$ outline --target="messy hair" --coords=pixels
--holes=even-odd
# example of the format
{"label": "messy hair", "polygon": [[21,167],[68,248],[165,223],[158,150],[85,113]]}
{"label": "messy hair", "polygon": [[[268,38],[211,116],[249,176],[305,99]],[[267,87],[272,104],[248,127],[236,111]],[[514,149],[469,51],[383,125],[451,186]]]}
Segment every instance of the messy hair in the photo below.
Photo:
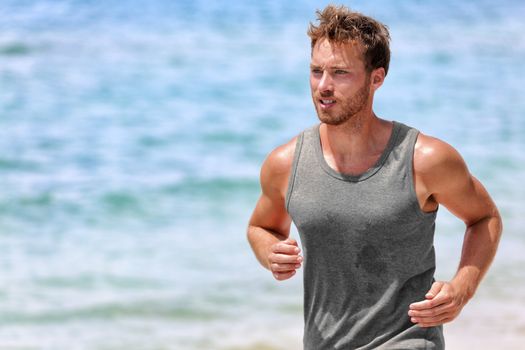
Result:
{"label": "messy hair", "polygon": [[317,26],[310,22],[307,34],[311,39],[311,44],[312,50],[319,39],[326,39],[331,42],[339,44],[356,41],[361,43],[364,48],[363,56],[366,69],[369,72],[377,68],[383,67],[386,75],[388,71],[390,58],[390,50],[389,46],[390,36],[387,26],[372,18],[351,10],[345,6],[340,6],[328,5],[323,11],[317,10],[316,12],[319,23]]}

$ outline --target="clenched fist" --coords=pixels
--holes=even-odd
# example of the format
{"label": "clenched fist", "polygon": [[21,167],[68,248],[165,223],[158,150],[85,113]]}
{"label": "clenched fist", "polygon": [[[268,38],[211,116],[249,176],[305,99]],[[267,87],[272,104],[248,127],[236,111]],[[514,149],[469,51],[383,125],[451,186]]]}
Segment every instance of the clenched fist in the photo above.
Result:
{"label": "clenched fist", "polygon": [[274,244],[270,247],[270,252],[268,256],[268,266],[276,279],[282,281],[291,278],[296,273],[296,269],[300,268],[303,258],[299,255],[300,251],[297,242],[293,239],[289,238]]}

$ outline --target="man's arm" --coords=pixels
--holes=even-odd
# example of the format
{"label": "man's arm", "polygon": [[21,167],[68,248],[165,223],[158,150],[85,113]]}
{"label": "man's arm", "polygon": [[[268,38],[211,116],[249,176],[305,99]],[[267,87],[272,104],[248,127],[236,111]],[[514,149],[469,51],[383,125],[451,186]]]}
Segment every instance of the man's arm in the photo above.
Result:
{"label": "man's arm", "polygon": [[436,326],[451,321],[457,317],[463,307],[473,296],[483,277],[487,271],[495,255],[502,231],[502,220],[494,203],[484,187],[475,177],[470,174],[464,161],[458,152],[451,146],[437,139],[420,134],[416,147],[414,158],[414,169],[416,176],[429,194],[429,199],[443,205],[454,215],[464,221],[466,228],[460,262],[457,272],[450,282],[436,281],[426,296],[426,300],[411,304],[409,314],[412,318],[412,322],[416,323],[422,327]]}
{"label": "man's arm", "polygon": [[272,272],[277,280],[284,280],[290,278],[295,274],[295,270],[301,266],[302,259],[299,255],[300,250],[295,240],[289,238],[291,219],[285,207],[285,197],[295,149],[296,137],[290,141],[271,152],[265,160],[261,169],[260,179],[262,193],[250,219],[247,231],[247,237],[252,249],[261,265]]}

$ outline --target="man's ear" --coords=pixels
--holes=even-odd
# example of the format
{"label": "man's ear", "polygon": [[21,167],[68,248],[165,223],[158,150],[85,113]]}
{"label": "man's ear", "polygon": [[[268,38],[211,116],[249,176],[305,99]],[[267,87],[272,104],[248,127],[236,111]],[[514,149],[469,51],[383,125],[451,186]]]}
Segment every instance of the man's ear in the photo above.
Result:
{"label": "man's ear", "polygon": [[383,83],[386,75],[385,71],[386,70],[382,67],[374,69],[371,73],[371,77],[370,80],[372,88],[374,91],[378,89]]}

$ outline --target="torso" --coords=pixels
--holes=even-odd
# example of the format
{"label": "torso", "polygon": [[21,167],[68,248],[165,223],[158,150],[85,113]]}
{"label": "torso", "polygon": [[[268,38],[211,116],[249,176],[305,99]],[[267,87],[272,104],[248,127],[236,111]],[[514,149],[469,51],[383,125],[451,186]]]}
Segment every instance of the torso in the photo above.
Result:
{"label": "torso", "polygon": [[[413,168],[417,170],[427,163],[423,169],[427,174],[435,169],[435,159],[422,138],[417,152],[423,152],[422,162],[413,167],[418,131],[399,122],[394,122],[390,134],[386,128],[365,139],[373,151],[370,156],[361,157],[362,171],[349,173],[339,169],[357,169],[353,163],[336,169],[326,160],[331,146],[343,148],[355,145],[361,147],[354,138],[351,143],[336,144],[322,138],[319,125],[306,129],[296,141],[296,147],[289,174],[290,179],[285,196],[285,208],[298,231],[304,254],[303,275],[304,288],[305,350],[335,347],[372,349],[381,348],[433,348],[442,343],[441,329],[426,331],[411,323],[406,313],[409,304],[422,299],[432,284],[435,265],[433,242],[436,212],[422,213],[421,199],[428,201],[430,190],[425,184],[424,173],[417,173],[422,181],[416,185]],[[361,154],[346,154],[348,162]],[[423,197],[415,191],[416,187],[423,192]],[[432,160],[428,166],[427,158]]]}

